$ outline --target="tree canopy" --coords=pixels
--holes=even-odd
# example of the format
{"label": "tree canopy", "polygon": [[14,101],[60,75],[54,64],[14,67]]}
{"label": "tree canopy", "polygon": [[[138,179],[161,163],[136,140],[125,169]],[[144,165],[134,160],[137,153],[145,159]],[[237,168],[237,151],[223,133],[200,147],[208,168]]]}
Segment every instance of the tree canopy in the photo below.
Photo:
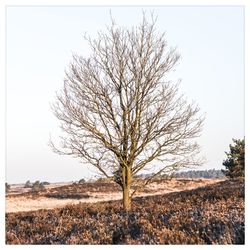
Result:
{"label": "tree canopy", "polygon": [[[51,146],[55,152],[80,158],[83,163],[90,164],[106,177],[111,177],[123,188],[124,206],[129,208],[129,201],[136,190],[130,191],[134,176],[139,172],[147,168],[155,173],[152,178],[164,172],[169,172],[182,167],[200,165],[203,161],[197,156],[200,151],[200,147],[194,139],[199,136],[202,128],[203,118],[199,114],[199,107],[194,103],[188,103],[184,96],[179,94],[179,85],[170,80],[169,75],[179,60],[180,56],[175,49],[170,47],[166,41],[165,33],[156,32],[155,19],[152,15],[151,23],[147,21],[144,14],[142,24],[131,29],[117,26],[113,20],[111,26],[107,28],[106,32],[99,32],[96,39],[85,37],[92,52],[89,57],[74,55],[67,71],[62,92],[58,95],[53,107],[54,114],[60,120],[63,134],[59,148],[51,141]],[[146,182],[138,186],[147,184]]]}
{"label": "tree canopy", "polygon": [[222,170],[225,175],[230,178],[240,177],[244,177],[245,175],[245,139],[233,139],[233,143],[235,144],[230,144],[229,146],[230,150],[229,152],[225,152],[227,156],[227,159],[223,161],[223,165],[227,168]]}

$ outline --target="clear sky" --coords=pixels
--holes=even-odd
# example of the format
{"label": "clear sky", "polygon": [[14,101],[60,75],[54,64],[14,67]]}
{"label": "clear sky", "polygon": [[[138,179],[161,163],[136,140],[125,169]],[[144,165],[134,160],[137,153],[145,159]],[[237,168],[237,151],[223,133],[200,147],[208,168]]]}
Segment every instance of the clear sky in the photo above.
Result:
{"label": "clear sky", "polygon": [[182,57],[175,72],[172,76],[172,80],[182,79],[180,89],[190,101],[195,100],[199,105],[206,118],[202,135],[198,140],[202,148],[202,154],[207,158],[207,162],[201,169],[215,168],[221,169],[225,153],[233,138],[243,138],[244,133],[244,7],[142,7],[7,7],[7,14],[6,39],[7,45],[7,81],[6,85],[7,93],[7,143],[6,182],[11,183],[18,183],[27,181],[44,180],[52,182],[77,180],[95,175],[79,162],[79,159],[54,154],[48,146],[49,136],[56,139],[60,133],[59,124],[51,111],[50,105],[55,99],[55,91],[60,91],[63,84],[64,72],[71,59],[73,53],[88,55],[88,47],[83,38],[85,31],[91,36],[96,36],[98,31],[103,29],[110,24],[109,12],[110,8],[118,25],[129,26],[138,24],[141,20],[143,9],[149,12],[153,10],[158,17],[157,28],[160,32],[166,32],[169,45],[177,48]]}

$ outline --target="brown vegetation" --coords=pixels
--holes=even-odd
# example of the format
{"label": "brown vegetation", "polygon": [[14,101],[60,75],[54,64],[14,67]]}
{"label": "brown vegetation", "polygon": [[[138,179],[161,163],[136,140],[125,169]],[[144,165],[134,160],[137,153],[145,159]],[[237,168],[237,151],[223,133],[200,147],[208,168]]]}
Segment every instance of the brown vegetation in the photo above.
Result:
{"label": "brown vegetation", "polygon": [[6,213],[6,244],[244,244],[245,227],[244,216],[244,180],[228,180],[205,187],[198,188],[194,190],[179,192],[156,196],[135,198],[130,212],[123,212],[120,201],[105,202],[93,204],[81,204],[68,206],[51,210],[42,210],[30,212],[10,213]]}

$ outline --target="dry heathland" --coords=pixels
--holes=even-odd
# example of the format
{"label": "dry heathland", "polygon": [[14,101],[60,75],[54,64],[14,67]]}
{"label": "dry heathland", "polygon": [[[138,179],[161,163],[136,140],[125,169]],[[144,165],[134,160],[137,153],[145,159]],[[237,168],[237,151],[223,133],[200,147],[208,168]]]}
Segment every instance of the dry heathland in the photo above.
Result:
{"label": "dry heathland", "polygon": [[200,187],[196,189],[159,195],[144,197],[138,197],[133,200],[133,204],[132,211],[128,213],[122,212],[121,201],[113,201],[88,204],[69,205],[62,208],[57,208],[49,210],[41,210],[30,212],[6,213],[6,244],[244,244],[245,227],[244,214],[244,181],[239,179],[237,180],[228,180],[220,182],[204,187]]}
{"label": "dry heathland", "polygon": [[[93,183],[87,182],[80,184],[75,184],[63,183],[46,185],[46,188],[35,192],[32,191],[32,188],[24,188],[24,185],[12,185],[6,196],[6,212],[15,212],[32,211],[42,209],[51,209],[68,205],[77,204],[80,202],[84,202],[93,203],[103,201],[117,200],[122,199],[122,192],[120,186],[116,183],[106,180],[102,180]],[[137,196],[147,196],[187,190],[207,185],[220,181],[221,179],[174,179],[162,179],[156,180],[138,193]]]}

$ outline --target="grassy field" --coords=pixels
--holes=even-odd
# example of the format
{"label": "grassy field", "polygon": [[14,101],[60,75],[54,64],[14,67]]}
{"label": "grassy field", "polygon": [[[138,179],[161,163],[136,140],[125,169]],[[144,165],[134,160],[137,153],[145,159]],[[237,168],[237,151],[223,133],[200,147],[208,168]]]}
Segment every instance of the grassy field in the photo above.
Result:
{"label": "grassy field", "polygon": [[244,181],[239,179],[237,180],[228,180],[212,184],[208,186],[190,190],[146,197],[138,197],[133,200],[133,204],[132,211],[128,213],[123,212],[120,201],[101,202],[93,204],[87,204],[71,205],[55,209],[13,213],[6,213],[6,244],[244,244],[245,234],[244,201]]}

